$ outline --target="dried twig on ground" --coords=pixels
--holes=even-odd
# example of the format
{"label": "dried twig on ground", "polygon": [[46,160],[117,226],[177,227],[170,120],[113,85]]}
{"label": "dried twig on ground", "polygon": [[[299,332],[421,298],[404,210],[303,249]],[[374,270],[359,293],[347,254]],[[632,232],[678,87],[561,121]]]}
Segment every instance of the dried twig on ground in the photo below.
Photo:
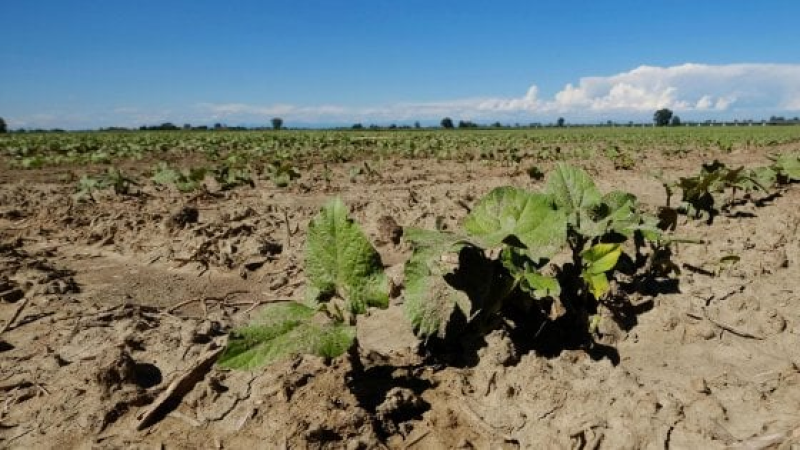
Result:
{"label": "dried twig on ground", "polygon": [[142,430],[157,422],[178,405],[183,396],[187,394],[211,369],[218,356],[221,354],[224,348],[220,347],[207,353],[192,367],[177,377],[169,386],[166,390],[159,395],[151,406],[143,413],[139,417],[140,420],[135,429]]}
{"label": "dried twig on ground", "polygon": [[217,302],[227,306],[233,306],[237,305],[228,303],[231,297],[235,295],[249,293],[249,291],[243,290],[234,290],[227,293],[220,297],[218,296],[210,296],[194,298],[184,301],[172,306],[165,311],[167,314],[171,314],[176,311],[190,304],[197,302],[201,302],[205,308],[205,304],[210,301]]}
{"label": "dried twig on ground", "polygon": [[6,322],[0,331],[0,335],[1,335],[10,329],[23,310],[27,304],[28,300],[27,297],[22,299],[11,317],[8,322]]}

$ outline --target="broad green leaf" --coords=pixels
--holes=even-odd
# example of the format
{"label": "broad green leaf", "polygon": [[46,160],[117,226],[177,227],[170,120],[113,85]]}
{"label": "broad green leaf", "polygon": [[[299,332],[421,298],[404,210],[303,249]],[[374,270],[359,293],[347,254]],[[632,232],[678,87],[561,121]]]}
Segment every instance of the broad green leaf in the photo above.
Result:
{"label": "broad green leaf", "polygon": [[157,167],[151,179],[154,183],[165,186],[170,185],[174,185],[180,192],[190,192],[198,189],[201,185],[207,172],[205,168],[192,168],[181,171],[169,167],[166,163],[162,162]]}
{"label": "broad green leaf", "polygon": [[180,173],[176,170],[171,168],[165,163],[160,163],[154,173],[151,179],[154,183],[161,185],[165,185],[174,184],[180,177]]}
{"label": "broad green leaf", "polygon": [[[663,236],[663,231],[659,226],[661,221],[659,217],[656,217],[649,214],[643,214],[641,217],[641,221],[639,225],[636,229],[641,232],[644,239],[650,242],[657,242],[661,240]],[[670,214],[669,210],[675,211],[670,208],[665,214]],[[674,220],[677,222],[677,215]]]}
{"label": "broad green leaf", "polygon": [[610,191],[602,197],[602,202],[607,205],[610,211],[616,211],[624,208],[628,205],[630,207],[636,205],[637,199],[635,195],[622,191]]}
{"label": "broad green leaf", "polygon": [[631,194],[619,191],[612,191],[603,196],[603,204],[608,209],[608,214],[604,219],[607,231],[613,231],[629,238],[641,226],[641,218],[636,209],[637,200],[635,196]]}
{"label": "broad green leaf", "polygon": [[536,298],[553,297],[558,297],[561,292],[561,288],[556,278],[543,275],[537,272],[527,272],[524,276],[520,286],[522,290],[531,294]]}
{"label": "broad green leaf", "polygon": [[471,305],[467,293],[455,289],[447,283],[444,276],[453,270],[443,260],[446,255],[456,255],[463,246],[461,238],[455,234],[409,227],[404,230],[404,239],[410,242],[414,248],[414,253],[405,266],[404,313],[411,323],[413,331],[419,336],[426,337],[433,336],[444,337],[448,322],[455,311],[460,311],[465,318],[471,316]]}
{"label": "broad green leaf", "polygon": [[601,243],[593,246],[581,252],[581,256],[583,263],[585,272],[592,275],[604,273],[613,269],[622,253],[622,249],[619,244]]}
{"label": "broad green leaf", "polygon": [[452,233],[418,228],[414,227],[408,227],[403,229],[403,239],[411,244],[415,250],[427,249],[434,252],[454,249],[460,244],[464,244],[477,245],[477,243],[472,242],[466,237]]}
{"label": "broad green leaf", "polygon": [[458,327],[480,315],[489,316],[497,311],[513,286],[513,281],[502,269],[502,263],[486,258],[482,249],[460,236],[450,233],[409,228],[404,231],[404,238],[412,243],[414,252],[405,267],[404,311],[416,334],[422,337],[438,336],[443,339],[449,331],[457,331]]}
{"label": "broad green leaf", "polygon": [[226,348],[216,363],[223,367],[235,369],[254,369],[286,357],[298,354],[311,354],[324,357],[336,357],[346,352],[353,344],[355,337],[355,327],[336,323],[320,324],[312,321],[316,309],[294,302],[267,306],[255,320],[248,326],[232,331]]}
{"label": "broad green leaf", "polygon": [[582,169],[570,166],[564,163],[559,163],[548,178],[544,192],[552,197],[559,209],[563,209],[569,217],[570,223],[578,225],[584,214],[599,204],[602,200],[601,195],[590,176]]}
{"label": "broad green leaf", "polygon": [[783,154],[776,158],[774,166],[782,175],[793,181],[800,181],[800,155],[796,154]]}
{"label": "broad green leaf", "polygon": [[480,239],[487,247],[494,247],[503,243],[512,244],[521,243],[533,259],[546,259],[551,257],[566,244],[566,230],[564,213],[553,208],[552,200],[549,196],[512,187],[502,187],[493,190],[478,203],[464,221],[464,229],[473,236]]}
{"label": "broad green leaf", "polygon": [[742,183],[741,187],[751,191],[756,190],[767,191],[775,185],[778,173],[772,167],[759,167],[748,170],[746,178]]}
{"label": "broad green leaf", "polygon": [[583,276],[584,279],[587,283],[592,294],[596,299],[600,299],[604,295],[610,290],[610,286],[607,277],[605,273],[592,274],[584,273]]}
{"label": "broad green leaf", "polygon": [[405,269],[405,294],[404,311],[411,324],[416,335],[424,337],[437,336],[444,339],[448,324],[455,311],[459,311],[467,319],[471,314],[471,305],[468,295],[464,292],[453,288],[437,270],[429,268],[429,263],[424,256],[415,255],[407,263]]}
{"label": "broad green leaf", "polygon": [[306,247],[305,269],[308,279],[307,299],[312,302],[323,301],[336,295],[345,300],[350,311],[355,314],[366,312],[367,306],[388,307],[389,286],[388,279],[384,273],[380,256],[356,223],[349,218],[347,209],[341,200],[337,198],[327,203],[309,225]]}
{"label": "broad green leaf", "polygon": [[583,271],[582,275],[594,297],[598,299],[602,297],[610,288],[606,273],[614,268],[622,252],[622,247],[618,244],[600,243],[583,251],[581,254],[583,265]]}

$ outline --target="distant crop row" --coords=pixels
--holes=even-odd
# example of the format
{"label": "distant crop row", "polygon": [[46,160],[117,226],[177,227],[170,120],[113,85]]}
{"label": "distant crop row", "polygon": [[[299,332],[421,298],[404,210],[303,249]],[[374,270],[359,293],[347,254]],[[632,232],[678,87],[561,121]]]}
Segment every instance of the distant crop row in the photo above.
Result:
{"label": "distant crop row", "polygon": [[110,164],[120,160],[164,159],[198,156],[214,162],[235,155],[246,159],[275,158],[324,162],[341,162],[374,157],[427,158],[462,160],[484,159],[513,162],[529,157],[550,160],[562,159],[565,154],[604,153],[625,168],[627,156],[657,151],[670,155],[679,155],[696,151],[730,152],[740,149],[774,147],[800,142],[800,127],[753,127],[717,127],[664,129],[644,128],[599,128],[504,130],[298,131],[205,132],[201,131],[149,132],[101,132],[10,135],[0,138],[0,158],[12,167],[29,168],[69,164]]}

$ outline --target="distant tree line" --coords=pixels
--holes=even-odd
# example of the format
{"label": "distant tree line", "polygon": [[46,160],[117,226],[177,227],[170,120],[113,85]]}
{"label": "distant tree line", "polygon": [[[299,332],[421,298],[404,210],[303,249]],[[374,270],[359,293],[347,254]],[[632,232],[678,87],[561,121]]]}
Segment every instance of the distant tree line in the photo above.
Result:
{"label": "distant tree line", "polygon": [[[759,125],[800,125],[800,117],[787,118],[782,116],[772,116],[767,120],[744,120],[722,121],[712,120],[684,122],[668,108],[662,108],[654,112],[652,125],[660,127],[673,126],[726,126]],[[270,126],[255,127],[231,126],[218,122],[211,126],[205,125],[194,126],[188,123],[179,126],[171,122],[166,122],[156,125],[142,125],[137,129],[144,131],[166,131],[187,130],[202,131],[206,130],[229,131],[266,130],[264,129],[280,130],[284,129],[284,120],[279,117],[275,117],[270,120]],[[439,123],[439,128],[448,129],[484,129],[566,127],[567,123],[564,117],[558,117],[556,121],[548,124],[537,122],[525,124],[515,123],[505,125],[498,121],[488,124],[481,124],[468,120],[459,120],[456,124],[451,117],[444,117]],[[354,130],[406,130],[423,128],[419,121],[415,121],[413,125],[403,124],[393,124],[385,125],[355,123],[348,128]],[[62,133],[67,131],[59,128],[47,129],[34,128],[10,130],[6,121],[0,116],[0,134],[9,133]],[[631,121],[620,123],[608,120],[603,123],[593,124],[569,124],[570,127],[618,126],[639,127],[647,125]],[[116,132],[135,131],[137,128],[117,127],[113,126],[105,128],[99,128],[98,131],[112,131]],[[436,128],[434,125],[425,128]]]}

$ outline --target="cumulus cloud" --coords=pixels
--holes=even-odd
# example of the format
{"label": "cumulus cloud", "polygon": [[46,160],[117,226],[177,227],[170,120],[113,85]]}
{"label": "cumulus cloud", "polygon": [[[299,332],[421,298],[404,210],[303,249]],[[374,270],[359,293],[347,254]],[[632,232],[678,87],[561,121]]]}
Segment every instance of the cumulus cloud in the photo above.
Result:
{"label": "cumulus cloud", "polygon": [[[432,102],[408,102],[369,106],[220,103],[200,103],[186,107],[174,107],[158,111],[145,111],[130,107],[120,107],[105,113],[103,119],[110,124],[126,124],[133,125],[163,121],[202,123],[218,122],[251,124],[266,123],[271,117],[281,117],[289,123],[346,123],[360,122],[373,123],[416,120],[437,121],[445,116],[466,120],[549,121],[560,114],[574,120],[636,119],[648,120],[654,110],[667,107],[687,118],[727,117],[732,118],[760,118],[775,114],[796,114],[800,109],[800,64],[741,64],[713,65],[688,63],[671,67],[641,66],[629,71],[605,76],[588,76],[569,83],[551,95],[543,97],[537,85],[532,85],[520,97],[491,97],[458,99]],[[16,125],[29,126],[69,121],[68,117],[67,116],[17,118]],[[80,122],[88,125],[93,119],[84,117]]]}
{"label": "cumulus cloud", "polygon": [[757,115],[765,112],[794,111],[800,110],[800,64],[736,64],[724,65],[685,64],[671,67],[641,66],[629,71],[613,75],[584,77],[574,83],[567,84],[550,98],[541,98],[537,85],[532,85],[522,97],[458,99],[452,101],[405,103],[369,107],[276,105],[264,106],[237,104],[202,104],[200,108],[219,118],[264,118],[277,115],[290,119],[310,122],[319,121],[436,119],[448,115],[473,119],[531,118],[551,116],[555,114],[575,114],[585,118],[604,118],[622,116],[647,118],[655,109],[668,108],[680,113]]}
{"label": "cumulus cloud", "polygon": [[581,79],[577,86],[568,85],[547,105],[555,110],[568,111],[583,107],[598,112],[633,111],[649,111],[664,107],[680,111],[713,111],[746,110],[770,108],[781,110],[797,109],[800,98],[800,65],[757,64],[706,65],[702,64],[686,64],[672,67],[642,66],[630,71],[606,77],[588,77]]}

